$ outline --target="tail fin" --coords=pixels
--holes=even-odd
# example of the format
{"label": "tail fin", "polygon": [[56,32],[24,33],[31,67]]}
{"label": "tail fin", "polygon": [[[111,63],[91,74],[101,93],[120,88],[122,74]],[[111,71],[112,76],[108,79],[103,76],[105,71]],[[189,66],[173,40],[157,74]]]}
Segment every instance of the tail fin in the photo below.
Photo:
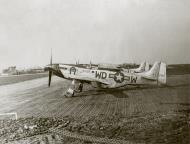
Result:
{"label": "tail fin", "polygon": [[160,65],[160,69],[158,78],[158,82],[161,84],[166,84],[166,64],[165,63],[161,63]]}
{"label": "tail fin", "polygon": [[145,67],[145,72],[148,71],[149,71],[149,64],[150,63],[146,62]]}
{"label": "tail fin", "polygon": [[151,80],[158,80],[159,75],[160,67],[161,62],[155,62],[151,69],[148,71],[144,73],[143,77]]}
{"label": "tail fin", "polygon": [[146,62],[144,60],[144,63],[143,61],[137,69],[131,69],[134,70],[134,72],[139,73],[144,72],[146,67]]}
{"label": "tail fin", "polygon": [[139,68],[140,72],[146,71],[145,70],[146,62],[145,61],[141,63]]}

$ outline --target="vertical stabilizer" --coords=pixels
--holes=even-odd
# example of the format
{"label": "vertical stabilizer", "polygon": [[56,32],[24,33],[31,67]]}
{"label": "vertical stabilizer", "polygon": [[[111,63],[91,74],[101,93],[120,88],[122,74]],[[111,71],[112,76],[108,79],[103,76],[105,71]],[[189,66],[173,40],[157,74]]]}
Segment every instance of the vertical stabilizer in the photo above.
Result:
{"label": "vertical stabilizer", "polygon": [[149,63],[147,61],[145,67],[145,72],[148,71],[149,71]]}
{"label": "vertical stabilizer", "polygon": [[161,63],[160,65],[160,69],[159,73],[158,82],[161,84],[166,84],[166,64],[165,63]]}
{"label": "vertical stabilizer", "polygon": [[139,68],[139,72],[141,72],[145,71],[146,63],[145,61],[141,63]]}
{"label": "vertical stabilizer", "polygon": [[146,66],[146,62],[144,60],[144,63],[143,61],[137,69],[130,69],[133,71],[137,73],[140,73],[145,71]]}
{"label": "vertical stabilizer", "polygon": [[160,66],[161,62],[155,62],[151,69],[148,71],[144,73],[143,77],[147,78],[148,79],[154,80],[158,80],[159,73],[160,69]]}

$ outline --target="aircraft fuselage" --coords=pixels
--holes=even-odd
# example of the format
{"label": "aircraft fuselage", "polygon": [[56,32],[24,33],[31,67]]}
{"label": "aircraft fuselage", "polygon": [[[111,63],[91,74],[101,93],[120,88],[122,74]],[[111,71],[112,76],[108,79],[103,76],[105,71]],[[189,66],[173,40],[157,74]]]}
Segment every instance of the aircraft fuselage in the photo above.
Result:
{"label": "aircraft fuselage", "polygon": [[143,78],[141,74],[135,73],[128,73],[120,71],[101,70],[97,69],[92,69],[84,68],[72,65],[60,64],[59,65],[59,69],[64,77],[64,78],[69,79],[75,79],[81,81],[87,81],[94,85],[94,83],[98,83],[99,81],[99,85],[97,84],[99,86],[103,88],[112,88],[121,87],[127,85],[131,85],[135,84],[135,85],[139,84],[143,84],[147,83],[148,84],[154,82]]}

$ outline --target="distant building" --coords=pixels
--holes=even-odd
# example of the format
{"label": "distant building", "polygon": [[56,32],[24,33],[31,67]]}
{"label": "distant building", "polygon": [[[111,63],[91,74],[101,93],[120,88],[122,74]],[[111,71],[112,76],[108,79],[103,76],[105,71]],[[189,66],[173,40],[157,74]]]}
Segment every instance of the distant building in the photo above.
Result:
{"label": "distant building", "polygon": [[12,66],[8,67],[8,68],[3,70],[2,73],[2,75],[17,75],[18,73],[17,69],[16,71],[16,66]]}
{"label": "distant building", "polygon": [[29,74],[30,73],[41,73],[45,72],[44,69],[45,68],[38,67],[34,67],[30,69],[28,69]]}
{"label": "distant building", "polygon": [[17,66],[10,66],[12,67],[8,67],[8,68],[3,70],[2,73],[2,75],[14,75],[29,74],[41,73],[45,72],[43,68],[39,67],[30,68],[26,69],[21,69],[17,70],[16,67]]}

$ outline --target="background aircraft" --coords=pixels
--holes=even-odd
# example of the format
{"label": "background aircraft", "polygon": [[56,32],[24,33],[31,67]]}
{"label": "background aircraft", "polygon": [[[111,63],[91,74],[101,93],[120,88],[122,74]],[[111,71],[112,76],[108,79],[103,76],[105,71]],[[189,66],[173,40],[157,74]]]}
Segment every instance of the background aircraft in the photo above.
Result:
{"label": "background aircraft", "polygon": [[146,61],[142,62],[138,68],[121,68],[123,67],[117,64],[113,64],[101,63],[96,65],[91,63],[91,61],[89,65],[87,65],[87,68],[93,69],[97,69],[110,70],[121,71],[129,73],[139,73],[144,72],[149,70],[149,62],[148,64]]}
{"label": "background aircraft", "polygon": [[149,70],[149,63],[148,63],[145,61],[141,63],[139,67],[134,69],[130,69],[122,68],[123,71],[129,73],[140,73],[145,72]]}

